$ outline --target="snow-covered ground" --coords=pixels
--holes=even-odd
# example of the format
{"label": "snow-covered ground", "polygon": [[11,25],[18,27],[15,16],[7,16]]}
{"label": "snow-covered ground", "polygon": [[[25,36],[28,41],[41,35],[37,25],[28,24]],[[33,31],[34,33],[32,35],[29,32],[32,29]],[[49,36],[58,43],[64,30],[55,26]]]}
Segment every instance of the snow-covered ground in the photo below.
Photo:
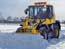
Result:
{"label": "snow-covered ground", "polygon": [[62,24],[62,30],[61,30],[59,39],[53,39],[46,41],[48,40],[43,39],[43,37],[39,35],[35,35],[25,34],[16,34],[14,33],[17,28],[21,26],[17,25],[13,24],[15,25],[11,24],[12,25],[7,24],[9,25],[5,24],[0,24],[0,49],[65,49],[64,46],[65,48],[65,28]]}
{"label": "snow-covered ground", "polygon": [[[1,32],[4,33],[12,33],[16,31],[17,29],[17,28],[21,27],[19,25],[21,24],[0,24],[0,34]],[[65,30],[65,24],[61,24],[62,27],[60,28],[63,30]]]}
{"label": "snow-covered ground", "polygon": [[0,32],[5,33],[11,33],[16,31],[16,29],[20,27],[19,24],[0,24]]}

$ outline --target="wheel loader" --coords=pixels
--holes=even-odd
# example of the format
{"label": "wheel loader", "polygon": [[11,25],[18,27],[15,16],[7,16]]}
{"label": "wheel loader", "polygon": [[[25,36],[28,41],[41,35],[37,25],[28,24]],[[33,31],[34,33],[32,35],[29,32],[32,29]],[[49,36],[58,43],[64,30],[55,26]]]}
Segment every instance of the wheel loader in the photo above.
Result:
{"label": "wheel loader", "polygon": [[35,2],[34,5],[31,5],[27,7],[29,8],[25,9],[25,14],[29,15],[23,20],[23,21],[20,25],[21,27],[17,29],[16,33],[29,34],[35,34],[35,35],[39,34],[43,36],[45,38],[43,39],[55,38],[59,38],[60,30],[61,30],[60,21],[58,20],[56,20],[55,14],[53,10],[53,5],[48,4],[45,2]]}

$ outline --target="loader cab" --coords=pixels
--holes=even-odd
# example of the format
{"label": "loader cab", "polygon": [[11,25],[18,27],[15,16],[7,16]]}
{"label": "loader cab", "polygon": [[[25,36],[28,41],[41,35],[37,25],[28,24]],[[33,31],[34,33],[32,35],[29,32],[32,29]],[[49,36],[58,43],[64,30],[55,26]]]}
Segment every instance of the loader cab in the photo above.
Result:
{"label": "loader cab", "polygon": [[38,19],[47,19],[45,18],[51,19],[52,18],[54,14],[53,10],[53,6],[51,5],[41,6],[43,5],[39,6],[32,6],[34,5],[30,6],[25,10],[26,15],[27,13],[29,18]]}

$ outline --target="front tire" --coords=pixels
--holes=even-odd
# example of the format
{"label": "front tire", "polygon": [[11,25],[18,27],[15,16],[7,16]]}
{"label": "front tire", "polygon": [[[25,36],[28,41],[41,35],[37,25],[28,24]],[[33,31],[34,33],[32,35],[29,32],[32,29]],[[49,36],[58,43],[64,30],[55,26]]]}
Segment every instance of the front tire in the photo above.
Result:
{"label": "front tire", "polygon": [[44,39],[48,40],[48,33],[46,32],[44,32]]}
{"label": "front tire", "polygon": [[40,32],[40,35],[43,36],[44,39],[48,40],[48,30],[46,25],[44,24],[39,24],[37,27],[38,32]]}

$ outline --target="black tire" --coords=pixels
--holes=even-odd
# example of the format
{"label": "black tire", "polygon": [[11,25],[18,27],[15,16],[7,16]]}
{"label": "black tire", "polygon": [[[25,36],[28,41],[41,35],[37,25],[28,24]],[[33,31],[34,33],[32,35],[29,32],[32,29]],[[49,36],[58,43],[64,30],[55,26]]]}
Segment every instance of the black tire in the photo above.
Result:
{"label": "black tire", "polygon": [[46,25],[44,24],[45,25],[41,24],[40,26],[40,23],[37,27],[38,32],[40,32],[40,35],[43,36],[44,39],[48,40],[48,30]]}
{"label": "black tire", "polygon": [[48,33],[46,32],[44,32],[44,39],[48,40]]}
{"label": "black tire", "polygon": [[59,33],[60,35],[59,29],[56,29],[55,33],[55,37],[58,38],[59,38]]}
{"label": "black tire", "polygon": [[41,37],[42,35],[44,39],[48,40],[48,33],[46,31],[42,31],[41,33],[40,31]]}

